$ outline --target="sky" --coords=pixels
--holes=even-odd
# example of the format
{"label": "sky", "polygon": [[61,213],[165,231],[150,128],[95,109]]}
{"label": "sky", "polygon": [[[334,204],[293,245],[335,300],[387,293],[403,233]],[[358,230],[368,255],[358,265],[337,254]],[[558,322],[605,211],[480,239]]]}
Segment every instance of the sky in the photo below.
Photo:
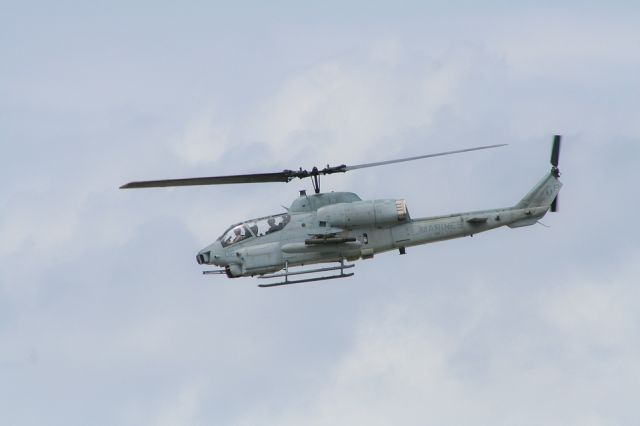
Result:
{"label": "sky", "polygon": [[[0,7],[0,298],[0,423],[10,425],[387,425],[636,425],[640,376],[639,239],[637,183],[640,179],[640,6],[632,2],[385,2],[222,2],[1,2]],[[393,251],[356,264],[354,278],[270,289],[257,289],[255,279],[202,276],[194,254],[239,220],[281,212],[311,182],[123,191],[117,187],[132,180],[266,172],[340,164],[355,164],[491,144],[509,143],[503,148],[358,171],[322,179],[323,190],[354,191],[364,199],[403,198],[414,218],[513,205],[548,171],[552,135],[562,133],[560,213],[547,215],[539,226],[501,229],[467,238],[407,249],[406,257]]]}

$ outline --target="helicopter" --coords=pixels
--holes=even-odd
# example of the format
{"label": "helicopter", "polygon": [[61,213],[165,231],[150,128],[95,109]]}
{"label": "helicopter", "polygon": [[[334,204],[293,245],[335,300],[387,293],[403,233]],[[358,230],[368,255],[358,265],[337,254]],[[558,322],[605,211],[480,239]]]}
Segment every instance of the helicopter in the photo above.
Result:
{"label": "helicopter", "polygon": [[[285,212],[244,221],[229,226],[216,241],[199,251],[195,257],[199,265],[214,265],[220,269],[206,270],[202,274],[223,274],[230,278],[253,277],[278,281],[257,285],[262,288],[350,277],[355,273],[345,271],[355,267],[354,260],[369,259],[380,253],[395,250],[404,256],[407,247],[468,236],[505,226],[516,228],[535,224],[549,211],[556,212],[558,208],[558,194],[561,188],[559,164],[561,135],[554,135],[550,161],[552,169],[516,204],[509,207],[422,218],[411,218],[405,199],[387,199],[363,200],[353,192],[320,192],[320,176],[422,159],[501,147],[507,144],[490,145],[364,164],[331,166],[320,169],[314,166],[311,170],[284,170],[280,172],[129,182],[120,189],[205,185],[281,182],[287,183],[296,178],[312,180],[314,194],[308,195],[303,189]],[[327,263],[334,266],[314,267],[308,266]]]}

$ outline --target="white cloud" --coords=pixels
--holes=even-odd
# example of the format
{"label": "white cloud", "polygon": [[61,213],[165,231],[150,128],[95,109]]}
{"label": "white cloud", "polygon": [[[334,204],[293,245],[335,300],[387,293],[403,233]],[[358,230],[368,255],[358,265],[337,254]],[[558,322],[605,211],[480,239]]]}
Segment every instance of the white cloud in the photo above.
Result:
{"label": "white cloud", "polygon": [[31,189],[10,198],[11,210],[5,211],[0,221],[0,233],[4,242],[0,246],[0,255],[8,255],[21,250],[30,250],[42,255],[43,251],[59,248],[69,243],[78,224],[80,206],[77,200],[59,199],[44,188],[36,190]]}
{"label": "white cloud", "polygon": [[[630,66],[638,67],[639,61],[638,56],[629,54],[640,41],[640,35],[635,27],[634,21],[622,18],[614,19],[601,15],[550,16],[546,14],[531,14],[516,21],[508,20],[497,24],[502,29],[490,37],[493,46],[505,55],[507,61],[519,75],[536,76],[560,80],[570,83],[580,82],[603,83],[607,79],[593,78],[606,69],[618,69]],[[507,31],[510,37],[499,37]]]}
{"label": "white cloud", "polygon": [[228,137],[229,129],[221,123],[212,109],[205,109],[187,123],[183,134],[174,138],[170,142],[171,147],[178,158],[187,163],[192,165],[196,165],[204,163],[213,163],[220,159],[231,142]]}
{"label": "white cloud", "polygon": [[134,401],[129,402],[129,406],[124,412],[119,414],[118,424],[127,425],[181,426],[196,426],[203,423],[200,418],[202,398],[200,386],[196,384],[190,384],[179,389],[167,396],[160,404],[152,406],[136,405]]}
{"label": "white cloud", "polygon": [[617,351],[626,347],[631,343],[628,338],[634,338],[636,326],[640,321],[640,311],[637,307],[636,301],[640,299],[640,288],[637,284],[637,278],[640,273],[640,256],[636,254],[626,260],[619,269],[604,277],[594,277],[575,272],[575,276],[568,278],[567,283],[543,295],[542,307],[544,316],[551,326],[562,334],[568,344],[578,345],[579,349],[588,351],[594,348]]}
{"label": "white cloud", "polygon": [[[459,318],[442,321],[436,317],[443,293],[398,300],[387,300],[384,305],[369,307],[369,311],[359,319],[351,349],[335,364],[333,370],[301,400],[293,400],[282,413],[260,412],[259,416],[272,415],[266,422],[279,424],[340,425],[361,424],[378,425],[395,424],[418,425],[428,423],[450,425],[464,424],[583,425],[625,424],[627,413],[619,412],[617,407],[626,404],[617,395],[634,395],[640,375],[635,361],[640,354],[640,341],[634,327],[640,319],[636,303],[638,291],[635,281],[638,271],[637,258],[627,261],[618,273],[601,281],[590,278],[557,277],[561,286],[550,292],[546,286],[532,287],[522,296],[534,300],[517,313],[520,317],[533,319],[534,323],[523,322],[518,333],[514,334],[510,321],[519,321],[508,316],[510,296],[501,295],[501,285],[475,283],[464,286],[452,312],[465,312]],[[235,424],[251,424],[259,419],[248,413]]]}
{"label": "white cloud", "polygon": [[[637,255],[608,277],[594,273],[609,270],[616,254],[635,249],[633,230],[627,230],[637,203],[630,185],[637,180],[637,148],[596,137],[614,131],[628,143],[637,139],[634,68],[635,27],[608,25],[605,38],[585,25],[555,21],[548,36],[542,23],[517,15],[499,22],[478,20],[469,28],[450,26],[439,38],[420,27],[403,34],[405,20],[396,20],[388,39],[367,33],[346,48],[338,33],[319,55],[304,46],[297,61],[267,36],[260,51],[238,53],[232,41],[225,59],[230,69],[243,69],[266,87],[258,91],[230,72],[204,78],[206,90],[188,69],[220,69],[218,59],[206,62],[208,51],[194,51],[156,81],[180,80],[176,93],[158,91],[138,79],[112,99],[161,99],[165,106],[125,122],[112,117],[128,116],[129,108],[117,114],[70,96],[62,110],[55,110],[60,101],[43,90],[53,130],[45,126],[31,137],[38,142],[11,158],[29,158],[33,181],[45,182],[34,190],[18,186],[25,172],[17,166],[6,171],[8,209],[0,213],[1,260],[0,335],[6,357],[1,360],[9,415],[19,420],[51,415],[39,406],[56,407],[70,425],[96,421],[95,413],[120,412],[129,424],[393,424],[632,424],[639,377],[637,324]],[[553,230],[497,231],[479,247],[508,262],[483,264],[474,246],[451,243],[416,249],[405,263],[383,256],[363,265],[351,281],[260,292],[251,280],[202,279],[191,252],[212,241],[230,222],[280,209],[299,186],[135,192],[116,191],[124,176],[152,179],[169,164],[186,172],[214,169],[240,173],[265,164],[292,167],[326,161],[363,162],[388,158],[405,151],[418,154],[426,143],[469,144],[514,135],[516,144],[552,134],[555,126],[575,132],[566,152],[580,153],[566,159],[565,204]],[[417,163],[404,180],[388,179],[391,170],[343,177],[345,188],[406,196],[417,212],[446,213],[440,201],[501,198],[511,185],[526,191],[507,169],[488,190],[481,189],[475,162],[459,161],[456,173]],[[520,276],[513,259],[548,253],[550,232],[565,259],[582,272],[556,275],[565,265],[556,258],[527,283],[510,290],[506,277]],[[4,125],[19,137],[41,112],[18,111]],[[186,121],[194,99],[211,98],[230,109],[205,108]],[[603,168],[605,143],[616,149],[621,161]],[[84,131],[96,140],[87,146],[79,132],[95,116],[101,125]],[[617,198],[626,208],[598,208],[603,197]],[[38,150],[38,143],[55,142],[77,135],[59,148]],[[223,40],[203,26],[202,45]],[[451,183],[467,189],[467,199],[446,190]],[[505,253],[504,237],[523,252]],[[605,70],[573,78],[582,67]],[[246,169],[222,165],[240,157]],[[188,42],[175,30],[176,44],[181,50]],[[243,34],[253,47],[260,33]],[[63,169],[79,164],[84,166],[70,175]],[[54,93],[75,90],[68,82]],[[540,84],[541,80],[557,82],[556,88]],[[157,102],[148,102],[139,109],[152,109]],[[156,61],[168,61],[164,49]],[[145,55],[138,59],[144,76]],[[229,88],[226,98],[215,88]],[[436,278],[441,286],[426,285]],[[243,90],[242,102],[233,96]]]}
{"label": "white cloud", "polygon": [[384,152],[397,149],[397,145],[390,142],[406,131],[417,128],[424,130],[430,126],[434,115],[440,108],[448,106],[456,101],[456,89],[461,77],[460,68],[456,64],[454,69],[448,66],[435,67],[429,63],[420,62],[413,64],[404,56],[398,53],[393,42],[388,43],[363,56],[358,56],[359,61],[352,58],[335,59],[313,66],[285,82],[275,95],[265,100],[256,117],[256,122],[251,131],[273,147],[273,152],[286,154],[291,151],[297,152],[304,146],[315,145],[321,154],[340,160],[361,158],[368,153],[377,151]]}

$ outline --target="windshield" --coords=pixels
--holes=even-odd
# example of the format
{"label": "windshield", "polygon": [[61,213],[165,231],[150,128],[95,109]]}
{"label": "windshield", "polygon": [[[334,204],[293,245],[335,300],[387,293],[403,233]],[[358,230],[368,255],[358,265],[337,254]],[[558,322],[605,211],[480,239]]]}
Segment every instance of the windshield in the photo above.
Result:
{"label": "windshield", "polygon": [[290,217],[288,214],[282,214],[280,215],[275,215],[249,221],[246,222],[246,223],[254,234],[254,235],[259,236],[263,236],[271,233],[276,232],[284,228],[289,221]]}
{"label": "windshield", "polygon": [[252,236],[246,226],[242,224],[240,224],[230,228],[221,238],[221,242],[223,247],[239,242],[243,240]]}
{"label": "windshield", "polygon": [[243,223],[235,225],[229,228],[220,238],[222,246],[225,247],[255,236],[259,237],[273,233],[283,229],[290,220],[290,216],[287,214],[280,214],[247,221]]}

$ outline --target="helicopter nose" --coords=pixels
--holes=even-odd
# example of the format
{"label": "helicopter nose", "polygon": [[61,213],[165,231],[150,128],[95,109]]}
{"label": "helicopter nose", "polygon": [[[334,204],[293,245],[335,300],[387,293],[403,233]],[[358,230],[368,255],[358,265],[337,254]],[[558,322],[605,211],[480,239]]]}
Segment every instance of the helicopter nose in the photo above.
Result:
{"label": "helicopter nose", "polygon": [[201,265],[204,264],[208,263],[210,259],[210,252],[200,252],[196,257],[197,263]]}
{"label": "helicopter nose", "polygon": [[213,264],[219,266],[221,261],[220,257],[222,246],[218,241],[212,244],[199,251],[196,256],[196,260],[198,264]]}

